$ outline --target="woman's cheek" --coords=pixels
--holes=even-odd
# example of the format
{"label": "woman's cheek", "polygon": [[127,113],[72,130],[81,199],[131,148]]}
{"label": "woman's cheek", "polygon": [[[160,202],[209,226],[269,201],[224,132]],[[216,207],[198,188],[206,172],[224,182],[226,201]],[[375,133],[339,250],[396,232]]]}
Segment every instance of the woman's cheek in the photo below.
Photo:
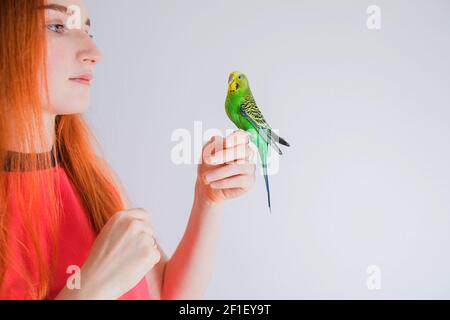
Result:
{"label": "woman's cheek", "polygon": [[80,90],[79,85],[68,79],[73,76],[75,76],[78,70],[70,70],[70,66],[75,65],[75,54],[71,55],[70,50],[70,46],[66,45],[59,41],[52,39],[48,39],[47,56],[47,75],[49,96],[54,108],[53,111],[56,114],[71,114],[84,112],[89,102],[89,97],[84,90]]}
{"label": "woman's cheek", "polygon": [[49,96],[54,108],[57,109],[61,103],[62,87],[62,83],[64,82],[63,73],[64,68],[63,59],[61,52],[54,41],[52,39],[48,39],[47,52],[47,72],[48,92]]}

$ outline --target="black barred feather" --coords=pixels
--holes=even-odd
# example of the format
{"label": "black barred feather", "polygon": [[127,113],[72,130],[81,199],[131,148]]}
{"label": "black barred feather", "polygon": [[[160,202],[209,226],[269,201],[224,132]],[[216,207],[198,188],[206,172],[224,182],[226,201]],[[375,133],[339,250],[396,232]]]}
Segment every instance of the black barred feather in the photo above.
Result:
{"label": "black barred feather", "polygon": [[243,102],[240,107],[240,111],[243,116],[250,121],[255,128],[263,139],[269,144],[282,156],[282,152],[276,143],[279,143],[285,146],[290,146],[288,142],[284,139],[277,135],[271,128],[264,118],[255,101],[251,94],[244,97]]}

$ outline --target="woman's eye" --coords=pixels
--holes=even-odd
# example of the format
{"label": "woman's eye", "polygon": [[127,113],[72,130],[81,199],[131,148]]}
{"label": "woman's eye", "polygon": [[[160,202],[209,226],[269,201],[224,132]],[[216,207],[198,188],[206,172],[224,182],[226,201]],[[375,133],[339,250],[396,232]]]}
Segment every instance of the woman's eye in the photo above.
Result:
{"label": "woman's eye", "polygon": [[[68,31],[64,24],[50,24],[46,27],[50,30],[57,33],[62,34]],[[88,33],[90,32],[86,31],[86,33],[90,38],[94,38],[94,36]]]}
{"label": "woman's eye", "polygon": [[47,27],[48,29],[57,33],[64,33],[66,30],[65,26],[62,24],[49,24]]}

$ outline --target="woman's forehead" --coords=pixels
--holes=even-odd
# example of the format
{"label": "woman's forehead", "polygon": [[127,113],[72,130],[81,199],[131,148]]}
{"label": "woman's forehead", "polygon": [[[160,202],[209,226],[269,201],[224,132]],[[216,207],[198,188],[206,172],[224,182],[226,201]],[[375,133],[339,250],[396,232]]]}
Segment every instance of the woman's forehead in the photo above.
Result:
{"label": "woman's forehead", "polygon": [[83,0],[49,0],[45,6],[41,7],[46,10],[46,15],[64,15],[68,17],[70,15],[78,14],[80,19],[81,20],[85,19],[85,24],[90,27],[90,19],[88,15],[87,8],[86,8]]}
{"label": "woman's forehead", "polygon": [[63,13],[63,14],[70,13],[70,11],[78,11],[83,16],[88,16],[88,11],[83,0],[48,0],[46,4],[43,6],[48,12]]}

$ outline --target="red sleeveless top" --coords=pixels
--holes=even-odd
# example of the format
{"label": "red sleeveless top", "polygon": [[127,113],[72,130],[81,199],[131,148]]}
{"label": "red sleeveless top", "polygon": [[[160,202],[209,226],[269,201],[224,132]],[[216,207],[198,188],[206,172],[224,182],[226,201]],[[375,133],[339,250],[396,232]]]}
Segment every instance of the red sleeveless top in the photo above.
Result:
{"label": "red sleeveless top", "polygon": [[[64,287],[69,279],[73,274],[73,269],[71,272],[68,266],[78,266],[81,268],[88,256],[91,248],[96,237],[94,230],[89,221],[88,216],[75,187],[70,180],[64,168],[59,164],[53,162],[52,167],[39,170],[53,170],[55,174],[59,174],[59,185],[60,190],[62,207],[61,224],[58,234],[58,255],[55,272],[52,278],[52,285],[47,299],[54,299]],[[11,205],[11,216],[9,224],[9,232],[15,235],[8,245],[10,249],[11,260],[24,265],[29,265],[25,259],[22,251],[27,244],[28,239],[20,237],[21,223],[18,214],[14,214],[18,208],[14,204],[14,195],[8,194]],[[26,284],[24,279],[12,268],[7,267],[4,278],[4,282],[0,292],[0,300],[4,297],[11,299],[26,299]],[[119,298],[119,300],[134,300],[149,299],[148,289],[145,276],[136,286]],[[7,180],[12,175],[27,175],[28,173],[24,171],[10,171],[6,170]],[[51,258],[51,251],[46,249],[47,257],[50,264]],[[32,275],[37,274],[37,270],[28,270]],[[42,221],[45,221],[45,215],[40,212]],[[83,286],[83,279],[81,273],[80,277],[81,286]],[[55,185],[58,180],[55,178]]]}

